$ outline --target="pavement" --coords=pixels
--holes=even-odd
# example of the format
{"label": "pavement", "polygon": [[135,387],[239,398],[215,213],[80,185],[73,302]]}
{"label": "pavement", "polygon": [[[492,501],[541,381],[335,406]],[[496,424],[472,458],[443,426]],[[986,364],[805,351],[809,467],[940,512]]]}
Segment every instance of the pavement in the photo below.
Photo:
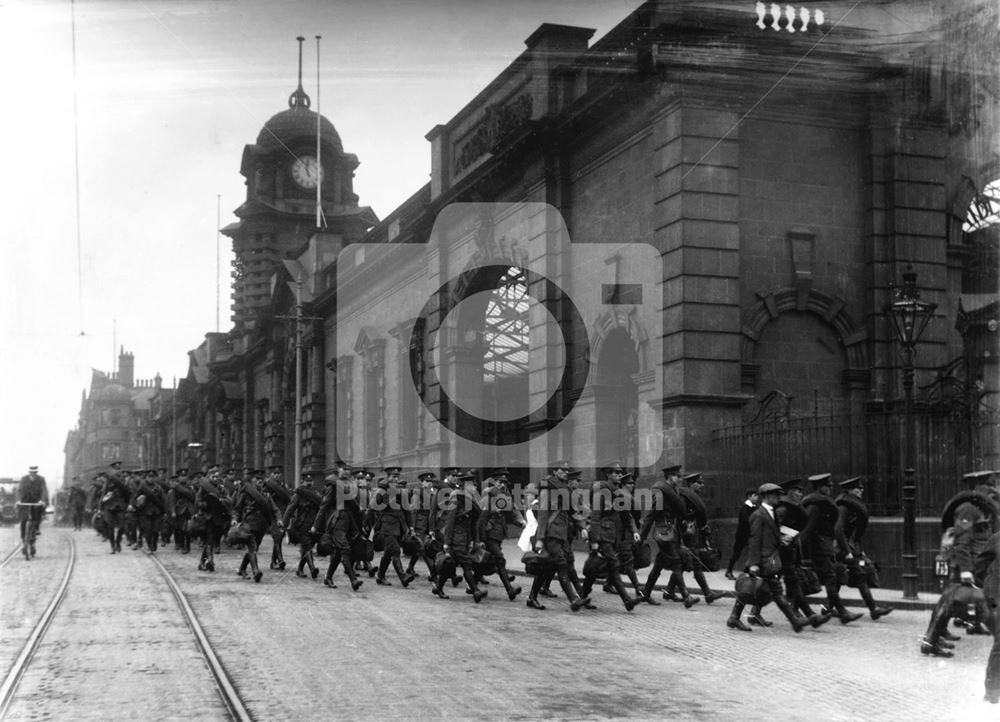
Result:
{"label": "pavement", "polygon": [[[179,583],[252,716],[260,720],[588,719],[771,720],[778,713],[783,720],[996,720],[998,709],[981,701],[983,672],[992,639],[982,636],[962,637],[953,660],[921,656],[917,645],[929,618],[926,611],[899,608],[889,617],[795,633],[772,613],[776,626],[747,633],[725,629],[730,604],[641,606],[629,614],[615,597],[596,591],[597,610],[571,613],[564,598],[547,600],[544,612],[526,608],[523,595],[509,602],[494,577],[482,604],[449,585],[450,600],[433,597],[425,573],[408,588],[379,586],[367,577],[361,591],[352,592],[341,569],[335,574],[336,590],[294,575],[295,549],[286,549],[289,566],[282,572],[267,570],[271,543],[264,541],[264,577],[259,585],[236,576],[241,552],[224,548],[214,573],[197,571],[197,554],[181,555],[168,546],[156,554]],[[211,720],[226,718],[176,606],[146,553],[128,550],[116,556],[92,533],[45,529],[35,562],[17,559],[0,571],[3,631],[0,635],[0,666],[6,670],[64,566],[62,536],[74,537],[81,559],[67,595],[10,710],[9,719],[55,720],[158,719]],[[1,529],[0,552],[14,545],[9,529]],[[726,591],[733,584],[718,573],[710,583]],[[879,599],[891,602],[891,590],[880,590]],[[513,568],[519,567],[520,554],[509,554]]]}

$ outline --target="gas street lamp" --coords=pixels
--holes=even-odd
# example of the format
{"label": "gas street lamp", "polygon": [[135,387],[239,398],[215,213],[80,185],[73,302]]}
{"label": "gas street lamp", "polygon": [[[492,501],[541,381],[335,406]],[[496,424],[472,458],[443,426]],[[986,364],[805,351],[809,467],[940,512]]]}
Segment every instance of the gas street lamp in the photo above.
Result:
{"label": "gas street lamp", "polygon": [[916,285],[917,274],[909,266],[903,274],[903,285],[893,289],[893,299],[888,309],[901,347],[900,352],[903,358],[903,386],[905,398],[905,427],[904,476],[902,493],[903,507],[903,571],[902,575],[903,595],[905,599],[916,599],[918,575],[915,537],[916,465],[915,454],[915,418],[913,410],[914,363],[917,345],[938,304],[920,300],[920,291]]}

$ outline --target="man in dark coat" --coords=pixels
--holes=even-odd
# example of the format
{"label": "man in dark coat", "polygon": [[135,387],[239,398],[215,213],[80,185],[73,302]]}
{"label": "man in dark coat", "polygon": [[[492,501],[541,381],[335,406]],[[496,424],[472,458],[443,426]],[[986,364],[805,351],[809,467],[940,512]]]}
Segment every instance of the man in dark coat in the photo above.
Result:
{"label": "man in dark coat", "polygon": [[[283,520],[284,513],[291,500],[291,492],[286,485],[282,476],[280,466],[272,466],[263,488],[264,492],[269,496],[278,512],[278,516],[267,532],[272,537],[272,558],[270,564],[271,570],[284,570],[286,565],[283,556],[283,542],[285,535],[285,529],[283,525],[279,525],[278,521]],[[311,472],[303,472],[303,479],[307,476],[311,476]]]}
{"label": "man in dark coat", "polygon": [[485,508],[481,510],[478,522],[478,539],[485,544],[485,550],[490,556],[510,601],[514,600],[521,593],[521,587],[513,585],[506,567],[506,561],[502,548],[502,544],[506,537],[507,521],[509,515],[513,514],[522,527],[524,524],[519,511],[515,509],[509,487],[510,475],[506,468],[498,468],[493,471],[484,485]]}
{"label": "man in dark coat", "polygon": [[374,530],[384,549],[375,578],[378,585],[392,585],[385,576],[389,566],[391,564],[403,587],[408,587],[415,577],[404,569],[401,560],[401,546],[404,535],[414,533],[410,509],[404,508],[399,483],[401,467],[392,466],[384,468],[385,477],[378,480],[378,488],[372,499],[372,504],[365,517],[365,526]]}
{"label": "man in dark coat", "polygon": [[[472,474],[464,474],[458,478],[462,488],[456,490],[449,500],[445,524],[441,535],[442,547],[445,556],[451,558],[457,567],[461,567],[463,578],[472,594],[475,604],[480,602],[488,595],[487,590],[479,588],[475,567],[477,553],[483,549],[478,536],[478,522],[481,510],[474,495],[474,488],[468,487],[477,478]],[[441,593],[436,595],[445,598]]]}
{"label": "man in dark coat", "polygon": [[437,475],[433,472],[428,470],[420,473],[416,484],[410,490],[410,507],[413,521],[414,537],[409,540],[409,560],[406,570],[407,574],[411,574],[416,577],[415,565],[418,559],[423,559],[428,569],[430,580],[432,584],[436,581],[434,558],[429,549],[431,528],[430,523],[432,505],[439,485]]}
{"label": "man in dark coat", "polygon": [[683,568],[680,553],[680,538],[679,521],[686,515],[687,506],[677,490],[680,479],[681,465],[673,465],[663,468],[664,478],[654,483],[651,488],[653,499],[652,507],[645,514],[640,532],[640,540],[644,543],[651,533],[658,549],[648,577],[643,595],[648,604],[657,605],[661,603],[652,598],[652,592],[662,570],[671,569],[671,580],[682,596],[686,609],[692,606],[699,600],[689,594],[683,579]]}
{"label": "man in dark coat", "polygon": [[848,479],[839,484],[842,490],[835,502],[838,508],[837,533],[845,538],[847,544],[846,548],[838,552],[838,558],[848,566],[848,584],[856,587],[869,609],[872,621],[893,612],[891,607],[877,605],[869,586],[870,562],[864,552],[863,537],[868,523],[869,515],[867,507],[862,500],[864,489],[861,476]]}
{"label": "man in dark coat", "polygon": [[628,594],[620,575],[619,549],[624,541],[638,542],[640,537],[633,517],[628,507],[629,499],[621,490],[621,479],[626,473],[620,462],[615,461],[604,467],[605,480],[594,485],[588,534],[591,554],[585,573],[581,595],[588,598],[600,566],[604,566],[609,585],[617,591],[627,611],[631,611],[640,601]]}
{"label": "man in dark coat", "polygon": [[314,580],[318,575],[319,571],[314,562],[313,553],[316,537],[312,530],[312,525],[322,502],[322,495],[313,487],[313,473],[305,473],[302,482],[294,491],[290,501],[285,509],[282,521],[290,543],[298,544],[300,549],[300,558],[297,565],[296,576],[304,578],[307,565]]}
{"label": "man in dark coat", "polygon": [[351,556],[351,544],[362,532],[362,510],[358,501],[358,488],[356,482],[351,478],[349,468],[344,464],[337,472],[326,477],[326,490],[310,531],[315,539],[323,530],[331,536],[332,544],[329,565],[323,584],[330,588],[336,588],[332,576],[341,563],[352,585],[352,590],[357,591],[364,582],[357,578]]}
{"label": "man in dark coat", "polygon": [[840,583],[835,565],[837,547],[847,549],[847,543],[842,532],[837,530],[838,509],[831,496],[832,490],[832,480],[829,472],[808,477],[814,491],[805,497],[802,502],[807,514],[807,524],[801,535],[803,564],[814,568],[827,593],[828,608],[844,625],[861,618],[862,614],[848,612],[839,595]]}
{"label": "man in dark coat", "polygon": [[197,516],[203,529],[202,534],[202,552],[199,563],[199,570],[215,572],[214,558],[215,550],[226,530],[230,515],[230,506],[224,489],[220,484],[198,473],[196,479],[196,498]]}
{"label": "man in dark coat", "polygon": [[82,485],[79,476],[73,478],[73,482],[69,492],[69,496],[68,503],[74,531],[81,530],[83,525],[84,515],[84,511],[87,505],[87,494]]}
{"label": "man in dark coat", "polygon": [[[682,560],[684,569],[692,571],[695,580],[701,590],[706,603],[710,604],[726,596],[724,592],[711,590],[705,576],[705,568],[698,551],[708,546],[711,539],[711,529],[708,523],[707,509],[701,496],[701,490],[704,486],[703,476],[699,472],[683,476],[683,484],[678,487],[678,492],[685,502],[686,512],[680,523]],[[672,577],[663,595],[665,599],[672,598],[675,585]]]}
{"label": "man in dark coat", "polygon": [[134,490],[130,505],[135,511],[137,518],[138,530],[141,540],[145,541],[148,550],[154,554],[157,549],[162,517],[167,507],[167,503],[161,488],[151,473],[137,474],[136,486]]}
{"label": "man in dark coat", "polygon": [[191,486],[186,469],[180,469],[176,480],[168,494],[167,506],[174,530],[174,546],[184,554],[190,553],[191,547],[191,535],[188,529],[189,522],[196,511],[196,490]]}
{"label": "man in dark coat", "polygon": [[[17,501],[23,504],[31,504],[35,506],[19,506],[20,537],[24,544],[26,531],[29,520],[36,524],[36,532],[40,525],[49,502],[49,498],[46,481],[38,472],[38,466],[29,466],[29,473],[21,478],[17,493]],[[35,555],[34,539],[24,546],[25,557],[29,558]]]}
{"label": "man in dark coat", "polygon": [[112,553],[121,553],[121,541],[125,534],[124,523],[124,517],[131,495],[131,490],[127,482],[115,471],[110,471],[104,475],[104,485],[102,489],[100,500],[100,510],[108,530],[108,537],[111,545]]}
{"label": "man in dark coat", "polygon": [[259,583],[263,575],[258,563],[257,551],[264,536],[275,523],[283,530],[283,526],[276,506],[266,491],[265,480],[260,476],[251,483],[244,483],[235,496],[233,505],[232,526],[244,525],[250,531],[250,537],[245,542],[246,550],[238,571],[239,576],[245,577],[248,564],[252,571],[254,581]]}
{"label": "man in dark coat", "polygon": [[589,597],[580,597],[573,584],[568,569],[571,557],[570,543],[574,533],[573,528],[576,523],[568,478],[571,469],[568,462],[560,460],[549,464],[549,474],[540,486],[538,501],[538,525],[535,536],[535,548],[546,555],[553,567],[551,571],[535,577],[526,605],[536,609],[545,609],[537,600],[537,594],[544,585],[555,576],[570,602],[573,613],[590,603]]}
{"label": "man in dark coat", "polygon": [[1000,703],[1000,531],[989,538],[985,547],[977,556],[974,567],[974,577],[982,586],[989,613],[988,625],[993,635],[993,642],[989,655],[986,670],[984,700],[994,704]]}
{"label": "man in dark coat", "polygon": [[749,539],[749,517],[757,508],[759,501],[759,496],[756,489],[746,489],[745,500],[741,505],[738,515],[733,547],[725,574],[726,579],[735,580],[733,570]]}

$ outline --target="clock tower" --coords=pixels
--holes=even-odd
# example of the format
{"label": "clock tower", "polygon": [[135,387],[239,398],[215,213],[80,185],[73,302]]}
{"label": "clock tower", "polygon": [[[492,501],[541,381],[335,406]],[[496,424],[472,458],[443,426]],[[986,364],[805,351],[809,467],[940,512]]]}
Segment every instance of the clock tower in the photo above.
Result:
{"label": "clock tower", "polygon": [[[297,257],[307,245],[310,237],[319,230],[327,237],[339,237],[343,245],[359,239],[378,220],[369,207],[360,207],[353,186],[354,172],[360,163],[356,155],[344,152],[341,138],[331,122],[310,109],[311,100],[302,87],[301,38],[298,87],[288,98],[288,109],[276,114],[265,123],[254,144],[245,145],[240,170],[246,181],[246,201],[233,212],[240,219],[222,230],[233,242],[232,320],[236,334],[252,333],[257,325],[259,311],[269,304],[271,276],[283,260]],[[322,210],[323,227],[316,228],[318,200]]]}

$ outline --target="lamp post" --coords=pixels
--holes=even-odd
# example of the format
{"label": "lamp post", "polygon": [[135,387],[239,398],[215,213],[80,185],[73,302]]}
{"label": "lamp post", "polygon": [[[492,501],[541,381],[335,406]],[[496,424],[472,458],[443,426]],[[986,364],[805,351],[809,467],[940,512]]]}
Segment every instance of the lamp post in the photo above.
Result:
{"label": "lamp post", "polygon": [[901,348],[900,352],[903,358],[903,385],[905,400],[905,427],[904,476],[902,493],[903,507],[903,571],[902,575],[903,595],[905,599],[916,599],[918,578],[915,533],[916,490],[915,417],[913,411],[914,362],[917,344],[938,304],[920,300],[920,293],[916,285],[917,274],[909,266],[903,274],[903,286],[893,289],[893,299],[889,307],[890,313]]}

